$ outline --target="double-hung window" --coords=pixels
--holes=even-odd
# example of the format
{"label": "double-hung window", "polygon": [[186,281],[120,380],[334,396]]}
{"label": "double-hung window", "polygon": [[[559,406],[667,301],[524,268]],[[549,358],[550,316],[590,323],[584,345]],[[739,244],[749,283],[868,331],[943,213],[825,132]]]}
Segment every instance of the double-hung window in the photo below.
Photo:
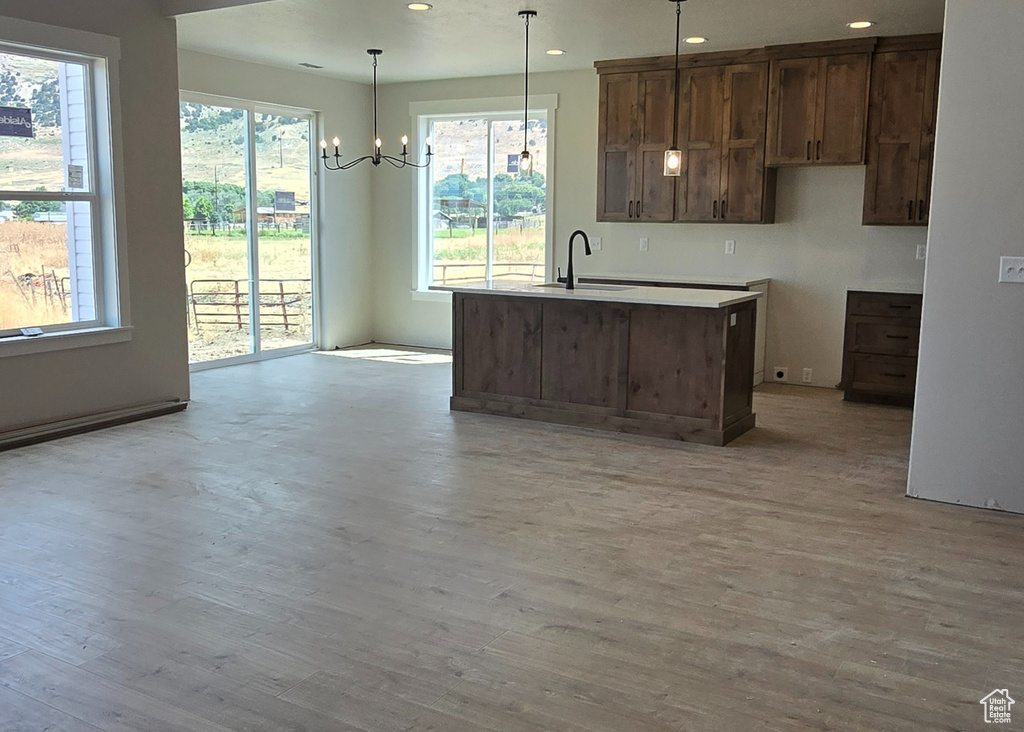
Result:
{"label": "double-hung window", "polygon": [[[108,56],[0,41],[0,354],[6,342],[28,337],[121,326],[122,317],[116,263],[116,247],[110,123],[109,61],[116,56],[116,40],[106,39],[110,44]],[[34,35],[47,27],[24,23]]]}
{"label": "double-hung window", "polygon": [[[484,281],[512,281],[543,282],[549,272],[551,191],[554,111],[558,100],[554,96],[531,99],[531,109],[525,125],[521,98],[477,100],[412,105],[421,136],[430,139],[434,156],[430,168],[422,173],[418,199],[417,289]],[[521,169],[520,156],[525,144],[532,157],[532,170]]]}

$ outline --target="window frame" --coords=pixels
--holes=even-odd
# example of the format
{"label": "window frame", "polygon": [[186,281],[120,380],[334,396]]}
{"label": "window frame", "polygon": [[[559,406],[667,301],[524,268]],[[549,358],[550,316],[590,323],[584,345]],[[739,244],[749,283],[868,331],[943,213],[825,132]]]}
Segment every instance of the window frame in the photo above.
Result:
{"label": "window frame", "polygon": [[[120,139],[120,102],[118,94],[120,43],[116,38],[94,33],[76,31],[18,19],[0,18],[0,52],[52,61],[79,64],[85,67],[86,132],[88,143],[88,190],[36,191],[1,190],[2,200],[76,202],[89,202],[95,318],[52,325],[30,325],[0,331],[0,357],[13,356],[130,341],[131,331],[126,274],[118,265],[125,260],[124,215],[119,203],[123,198]],[[41,336],[23,336],[21,328],[40,328]]]}
{"label": "window frame", "polygon": [[[488,120],[488,146],[490,150],[493,122],[523,119],[523,98],[520,96],[410,103],[410,112],[419,141],[425,141],[429,135],[431,122],[467,119]],[[433,289],[432,212],[433,165],[415,176],[413,203],[413,259],[411,293],[414,300],[443,301],[450,300],[450,293]],[[530,95],[528,108],[531,115],[545,116],[547,131],[547,159],[545,217],[545,278],[550,281],[554,272],[555,162],[556,121],[558,105],[558,94]],[[493,185],[493,173],[487,185]]]}

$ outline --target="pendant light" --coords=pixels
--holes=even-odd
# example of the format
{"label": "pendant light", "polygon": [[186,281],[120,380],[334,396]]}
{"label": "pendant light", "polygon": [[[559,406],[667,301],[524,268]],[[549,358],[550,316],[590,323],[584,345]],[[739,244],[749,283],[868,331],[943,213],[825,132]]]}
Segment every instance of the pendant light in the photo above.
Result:
{"label": "pendant light", "polygon": [[424,163],[417,164],[408,160],[408,149],[409,137],[404,135],[401,139],[402,147],[401,158],[382,153],[383,142],[378,133],[377,76],[378,57],[384,53],[379,49],[370,49],[366,52],[373,57],[373,153],[342,164],[340,151],[341,141],[337,136],[333,138],[332,143],[334,147],[333,165],[328,156],[328,144],[326,140],[321,140],[322,158],[325,169],[333,171],[339,171],[348,170],[364,162],[369,161],[376,167],[386,162],[399,169],[407,167],[417,169],[427,168],[430,164],[433,156],[430,137],[426,141],[426,158]]}
{"label": "pendant light", "polygon": [[520,156],[520,173],[532,177],[533,169],[533,158],[528,148],[529,132],[528,128],[529,120],[529,42],[530,19],[538,16],[537,11],[528,10],[518,12],[518,16],[525,19],[525,59],[524,124],[524,146]]}
{"label": "pendant light", "polygon": [[669,0],[676,3],[676,35],[675,48],[674,95],[674,110],[672,134],[672,147],[665,152],[664,169],[664,176],[671,177],[677,177],[681,175],[682,167],[682,152],[679,148],[678,141],[679,109],[679,67],[681,16],[681,2],[686,0]]}

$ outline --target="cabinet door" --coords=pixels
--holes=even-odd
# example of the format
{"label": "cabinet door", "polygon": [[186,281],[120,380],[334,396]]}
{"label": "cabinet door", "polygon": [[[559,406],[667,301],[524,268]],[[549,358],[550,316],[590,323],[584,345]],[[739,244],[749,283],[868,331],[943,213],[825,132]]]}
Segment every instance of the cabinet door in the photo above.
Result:
{"label": "cabinet door", "polygon": [[918,224],[927,224],[929,220],[933,163],[934,159],[935,127],[936,123],[939,76],[939,51],[935,50],[928,53],[926,76],[926,91],[921,148],[918,170],[918,201],[915,217]]}
{"label": "cabinet door", "polygon": [[924,51],[878,53],[873,61],[869,145],[865,185],[864,224],[916,224],[915,216],[919,190],[918,185],[928,74],[929,52]]}
{"label": "cabinet door", "polygon": [[637,110],[638,78],[636,74],[614,74],[601,77],[599,132],[598,208],[597,217],[599,221],[626,221],[632,219],[635,206],[634,186]]}
{"label": "cabinet door", "polygon": [[806,164],[812,161],[816,136],[816,116],[819,62],[818,58],[775,60],[770,67],[771,77],[769,100],[766,162],[770,165]]}
{"label": "cabinet door", "polygon": [[674,112],[674,72],[670,71],[639,73],[638,84],[638,119],[637,178],[635,182],[635,192],[634,217],[642,221],[671,222],[674,216],[676,178],[664,176],[664,153],[672,145],[672,128]]}
{"label": "cabinet door", "polygon": [[676,222],[712,222],[718,220],[722,175],[722,125],[725,96],[725,69],[720,66],[687,70],[680,75],[680,128],[679,139],[683,154],[683,169],[677,185]]}
{"label": "cabinet door", "polygon": [[726,69],[724,77],[725,102],[723,120],[721,195],[719,205],[719,220],[740,223],[757,223],[770,220],[773,213],[766,210],[765,134],[766,130],[768,64],[764,63],[731,66]]}
{"label": "cabinet door", "polygon": [[868,53],[821,57],[819,68],[816,119],[815,123],[814,162],[824,164],[859,164],[864,162],[867,118],[868,88],[870,66]]}

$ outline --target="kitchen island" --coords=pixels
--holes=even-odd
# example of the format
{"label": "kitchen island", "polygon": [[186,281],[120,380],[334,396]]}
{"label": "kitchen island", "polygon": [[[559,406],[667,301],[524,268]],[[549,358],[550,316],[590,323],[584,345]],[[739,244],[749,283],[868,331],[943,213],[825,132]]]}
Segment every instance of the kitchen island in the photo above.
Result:
{"label": "kitchen island", "polygon": [[554,284],[540,286],[523,283],[486,283],[440,288],[453,292],[453,392],[450,409],[584,426],[723,446],[755,426],[752,402],[757,292],[579,284],[574,291]]}

